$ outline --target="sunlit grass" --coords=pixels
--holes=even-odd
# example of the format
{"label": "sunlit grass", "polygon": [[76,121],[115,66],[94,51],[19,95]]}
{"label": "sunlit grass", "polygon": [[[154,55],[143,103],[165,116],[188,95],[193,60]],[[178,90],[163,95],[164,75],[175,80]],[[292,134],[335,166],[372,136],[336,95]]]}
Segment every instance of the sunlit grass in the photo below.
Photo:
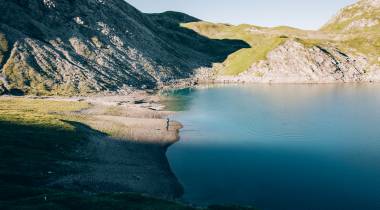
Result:
{"label": "sunlit grass", "polygon": [[269,38],[261,36],[257,36],[256,42],[252,44],[252,48],[247,49],[243,49],[233,54],[231,54],[223,64],[224,67],[219,73],[223,75],[237,75],[247,70],[254,64],[260,62],[258,61],[266,60],[268,53],[286,41],[286,38],[282,38],[278,37],[274,38],[271,37]]}
{"label": "sunlit grass", "polygon": [[77,111],[89,107],[89,104],[82,102],[59,101],[36,99],[14,98],[9,99],[0,99],[0,121],[15,123],[23,125],[30,125],[48,127],[55,127],[53,128],[72,130],[73,128],[72,126],[62,121],[63,120],[70,120],[69,112]]}
{"label": "sunlit grass", "polygon": [[[261,30],[265,28],[244,24],[235,26],[226,24],[216,24],[205,22],[196,22],[192,23],[182,24],[182,26],[193,30],[212,39],[236,39],[245,41],[252,47],[247,49],[242,49],[230,55],[223,63],[222,67],[217,70],[220,75],[237,75],[249,69],[254,64],[262,60],[265,60],[268,53],[286,41],[288,37],[284,37],[277,35],[272,35],[256,33],[251,33],[251,30]],[[279,30],[284,30],[284,28],[280,28]]]}

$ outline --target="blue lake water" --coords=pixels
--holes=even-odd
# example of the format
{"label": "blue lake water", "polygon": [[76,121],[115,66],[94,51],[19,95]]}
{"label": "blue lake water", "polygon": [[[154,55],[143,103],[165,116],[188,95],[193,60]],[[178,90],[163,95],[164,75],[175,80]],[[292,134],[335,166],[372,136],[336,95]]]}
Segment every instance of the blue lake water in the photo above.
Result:
{"label": "blue lake water", "polygon": [[181,132],[181,141],[170,147],[167,154],[173,171],[183,185],[185,190],[183,201],[199,205],[216,204],[214,203],[253,205],[263,210],[380,210],[380,84],[367,84],[355,85],[348,85],[268,85],[222,86],[180,90],[170,93],[169,108],[183,110],[171,118],[183,122],[184,128]]}

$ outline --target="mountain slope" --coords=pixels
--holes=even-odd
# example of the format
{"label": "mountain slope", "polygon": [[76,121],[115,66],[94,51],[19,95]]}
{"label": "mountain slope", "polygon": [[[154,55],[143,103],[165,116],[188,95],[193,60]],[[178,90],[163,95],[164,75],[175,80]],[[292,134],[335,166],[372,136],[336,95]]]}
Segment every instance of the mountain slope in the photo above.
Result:
{"label": "mountain slope", "polygon": [[[240,50],[230,55],[224,62],[213,66],[213,72],[211,79],[222,82],[266,82],[289,83],[314,83],[339,82],[380,81],[380,38],[379,27],[375,26],[360,28],[354,26],[357,19],[370,16],[375,18],[369,22],[376,22],[380,16],[379,7],[379,0],[363,0],[344,9],[319,31],[309,31],[283,26],[271,28],[248,25],[241,25],[217,24],[199,21],[182,24],[182,26],[191,29],[211,38],[219,39],[230,38],[243,40],[250,44],[250,48]],[[350,29],[342,29],[341,23],[345,24]],[[354,7],[357,14],[350,14]]]}
{"label": "mountain slope", "polygon": [[380,0],[361,0],[354,4],[344,8],[325,25],[321,29],[322,32],[333,34],[339,38],[341,48],[351,53],[364,55],[368,59],[371,64],[380,64]]}
{"label": "mountain slope", "polygon": [[360,32],[372,30],[380,31],[380,0],[361,0],[356,3],[347,7],[346,7],[339,11],[337,15],[331,19],[328,23],[321,28],[322,31],[333,32]]}
{"label": "mountain slope", "polygon": [[17,90],[29,94],[80,94],[104,91],[116,91],[128,86],[152,88],[174,79],[190,77],[195,69],[204,66],[209,66],[214,62],[220,62],[229,54],[247,45],[243,41],[211,40],[192,31],[179,27],[180,21],[198,21],[195,18],[175,12],[151,15],[143,14],[122,0],[37,0],[33,1],[23,0],[8,0],[0,2],[0,89]]}

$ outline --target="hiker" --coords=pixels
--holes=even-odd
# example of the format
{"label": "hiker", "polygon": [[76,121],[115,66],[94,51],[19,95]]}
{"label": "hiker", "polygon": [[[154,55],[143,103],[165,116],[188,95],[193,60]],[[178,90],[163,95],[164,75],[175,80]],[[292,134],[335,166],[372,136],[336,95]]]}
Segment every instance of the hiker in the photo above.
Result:
{"label": "hiker", "polygon": [[168,118],[167,117],[166,125],[166,129],[169,130],[170,119]]}

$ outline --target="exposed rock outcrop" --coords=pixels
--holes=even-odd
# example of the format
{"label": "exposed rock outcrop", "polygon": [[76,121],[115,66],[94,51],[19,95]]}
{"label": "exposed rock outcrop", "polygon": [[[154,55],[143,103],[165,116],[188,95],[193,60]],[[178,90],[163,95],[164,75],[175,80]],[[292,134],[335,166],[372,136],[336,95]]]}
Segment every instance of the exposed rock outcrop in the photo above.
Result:
{"label": "exposed rock outcrop", "polygon": [[261,62],[250,69],[247,74],[251,73],[260,77],[264,80],[269,81],[279,81],[302,82],[306,81],[315,82],[328,82],[341,81],[345,82],[356,81],[360,81],[360,77],[364,72],[366,62],[364,58],[356,59],[352,58],[336,49],[329,47],[326,48],[319,46],[308,48],[296,41],[288,41],[268,54],[267,61]]}
{"label": "exposed rock outcrop", "polygon": [[368,62],[365,57],[348,55],[343,53],[339,49],[327,46],[321,46],[307,47],[301,43],[294,40],[290,40],[272,51],[267,55],[267,59],[258,63],[253,65],[249,70],[242,73],[237,76],[219,76],[214,79],[219,82],[254,82],[277,83],[320,83],[343,82],[378,81],[380,72],[375,70],[371,71],[372,75],[367,75]]}

